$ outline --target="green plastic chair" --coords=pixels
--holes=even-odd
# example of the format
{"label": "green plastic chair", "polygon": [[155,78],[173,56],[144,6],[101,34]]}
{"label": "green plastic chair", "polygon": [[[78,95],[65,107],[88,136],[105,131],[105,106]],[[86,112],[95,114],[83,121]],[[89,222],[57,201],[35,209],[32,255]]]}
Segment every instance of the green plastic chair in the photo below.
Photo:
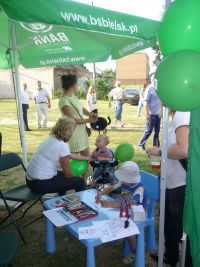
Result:
{"label": "green plastic chair", "polygon": [[[33,207],[38,201],[41,201],[43,194],[36,194],[31,191],[27,186],[26,184],[19,186],[12,189],[3,193],[0,189],[0,198],[3,199],[6,208],[8,212],[8,216],[7,216],[1,221],[0,222],[0,228],[8,218],[11,218],[12,222],[15,226],[20,236],[24,243],[26,245],[26,241],[22,233],[22,229],[30,225],[42,217],[43,216],[41,216],[26,224],[21,226],[17,223],[17,221],[23,218],[29,209]],[[13,153],[9,153],[0,156],[0,171],[4,171],[21,165],[24,170],[25,172],[26,170],[21,159],[17,154]],[[24,210],[23,211],[22,216],[16,219],[14,216],[14,213],[28,202],[33,202]],[[12,210],[9,206],[7,202],[7,200],[20,202],[20,203],[16,208]],[[9,225],[10,225],[10,223],[8,224],[1,228],[4,228]]]}
{"label": "green plastic chair", "polygon": [[18,239],[15,233],[5,232],[0,232],[0,266],[3,267],[12,266],[10,265],[16,254],[18,246]]}

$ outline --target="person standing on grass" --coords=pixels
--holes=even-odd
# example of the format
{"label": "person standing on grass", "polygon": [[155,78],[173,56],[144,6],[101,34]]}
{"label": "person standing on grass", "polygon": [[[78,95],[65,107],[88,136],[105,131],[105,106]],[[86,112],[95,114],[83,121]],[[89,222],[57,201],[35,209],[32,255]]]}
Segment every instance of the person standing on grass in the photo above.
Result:
{"label": "person standing on grass", "polygon": [[[167,166],[166,187],[165,216],[165,227],[164,231],[165,237],[165,246],[164,263],[168,264],[171,267],[177,267],[177,263],[179,262],[179,247],[183,233],[183,213],[185,197],[186,179],[187,160],[188,156],[189,134],[190,112],[185,112],[171,111],[172,116],[172,120],[169,125],[168,134]],[[159,147],[154,147],[147,150],[148,156],[160,156],[162,151]],[[191,261],[190,253],[188,250],[188,257],[186,261],[185,267],[192,267],[193,265]],[[152,259],[158,261],[158,253],[152,253],[151,255]]]}
{"label": "person standing on grass", "polygon": [[147,84],[146,82],[143,87],[140,91],[139,97],[139,101],[137,109],[137,117],[139,117],[142,115],[140,114],[143,106],[144,98],[144,93],[148,85]]}
{"label": "person standing on grass", "polygon": [[98,113],[97,106],[97,100],[96,91],[94,86],[90,86],[88,90],[86,101],[87,103],[87,109],[89,112],[97,114]]}
{"label": "person standing on grass", "polygon": [[29,108],[29,95],[27,89],[27,85],[25,82],[23,85],[23,89],[21,91],[21,102],[22,104],[23,118],[25,131],[30,131],[28,124],[28,121],[27,112]]}
{"label": "person standing on grass", "polygon": [[41,128],[41,122],[43,119],[43,127],[46,128],[47,128],[48,116],[48,108],[51,108],[51,103],[49,94],[47,90],[43,88],[42,89],[41,81],[38,81],[38,86],[37,91],[34,97],[34,99],[36,106],[37,118],[38,128]]}
{"label": "person standing on grass", "polygon": [[[95,123],[97,120],[97,115],[90,112],[84,108],[78,98],[74,94],[77,88],[77,77],[71,73],[67,75],[63,75],[61,78],[63,93],[59,100],[59,108],[63,116],[74,119],[76,123],[76,128],[72,136],[69,141],[69,145],[71,152],[79,154],[83,156],[90,156],[89,141],[89,136],[90,134],[86,125],[88,123]],[[87,176],[87,171],[82,177],[86,180]],[[88,118],[84,118],[85,115]]]}
{"label": "person standing on grass", "polygon": [[123,128],[125,124],[122,120],[123,102],[123,101],[126,97],[126,93],[125,92],[121,87],[121,85],[122,85],[120,81],[117,81],[115,85],[115,88],[112,89],[108,95],[109,101],[109,109],[111,106],[111,102],[112,98],[114,101],[115,119],[114,124],[113,122],[112,128],[116,128],[116,125],[119,120],[120,123]]}
{"label": "person standing on grass", "polygon": [[160,115],[161,102],[160,101],[156,93],[154,81],[154,79],[153,79],[151,84],[146,88],[144,95],[144,105],[146,109],[146,125],[145,129],[144,134],[139,144],[139,147],[144,150],[145,150],[145,145],[151,134],[154,130],[153,146],[155,146],[159,147],[160,145],[159,139],[160,125],[161,120]]}

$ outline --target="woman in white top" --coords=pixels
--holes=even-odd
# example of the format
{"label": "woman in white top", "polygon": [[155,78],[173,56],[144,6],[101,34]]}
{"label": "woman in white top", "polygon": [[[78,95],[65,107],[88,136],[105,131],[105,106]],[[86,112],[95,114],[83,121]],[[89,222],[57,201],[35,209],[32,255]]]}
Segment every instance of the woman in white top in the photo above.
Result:
{"label": "woman in white top", "polygon": [[[77,191],[81,191],[85,189],[85,184],[83,179],[79,177],[74,177],[70,170],[70,159],[88,160],[91,158],[88,157],[70,153],[68,142],[72,135],[76,127],[75,120],[64,117],[59,119],[56,124],[53,128],[49,137],[40,144],[36,152],[34,153],[26,171],[26,179],[28,187],[35,193],[59,193],[59,195],[64,195],[65,191],[73,189]],[[58,171],[61,167],[62,171]]]}
{"label": "woman in white top", "polygon": [[88,90],[87,96],[86,99],[87,105],[87,109],[88,111],[96,114],[98,113],[97,106],[97,100],[96,91],[94,86],[90,86]]}
{"label": "woman in white top", "polygon": [[[168,158],[167,163],[167,175],[166,182],[167,186],[166,193],[165,220],[165,262],[171,266],[176,266],[179,259],[179,244],[182,237],[183,231],[183,224],[182,226],[185,191],[186,177],[186,171],[184,167],[180,162],[180,160],[187,159],[188,155],[189,130],[190,116],[190,112],[180,112],[172,112],[173,118],[169,125],[168,136],[168,149],[167,154]],[[147,152],[149,156],[154,155],[161,155],[161,150],[156,147],[151,148]]]}

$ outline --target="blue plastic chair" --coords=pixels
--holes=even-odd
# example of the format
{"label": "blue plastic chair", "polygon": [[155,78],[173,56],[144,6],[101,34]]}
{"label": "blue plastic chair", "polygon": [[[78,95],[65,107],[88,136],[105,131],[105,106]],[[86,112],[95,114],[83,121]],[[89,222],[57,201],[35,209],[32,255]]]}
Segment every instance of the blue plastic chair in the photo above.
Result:
{"label": "blue plastic chair", "polygon": [[[154,211],[155,201],[159,200],[160,194],[160,184],[158,179],[156,176],[144,171],[140,171],[141,177],[141,181],[144,187],[147,198],[148,203],[147,208],[147,213],[146,220],[143,222],[138,222],[137,225],[140,231],[140,233],[137,237],[137,246],[136,250],[135,267],[144,267],[145,265],[145,242],[144,229],[147,228],[147,230],[146,245],[147,249],[152,250],[156,249],[155,233],[154,228],[155,221],[153,215]],[[130,251],[130,247],[128,242],[126,239],[124,246],[124,256],[128,255]]]}

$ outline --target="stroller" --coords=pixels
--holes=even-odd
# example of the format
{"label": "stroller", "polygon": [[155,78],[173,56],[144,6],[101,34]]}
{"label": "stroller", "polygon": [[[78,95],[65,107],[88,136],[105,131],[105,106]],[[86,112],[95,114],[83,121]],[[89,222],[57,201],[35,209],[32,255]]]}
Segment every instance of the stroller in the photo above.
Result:
{"label": "stroller", "polygon": [[106,184],[114,184],[116,183],[116,179],[114,174],[115,170],[115,168],[119,163],[119,161],[115,160],[113,151],[109,150],[113,153],[113,159],[107,160],[100,160],[96,159],[92,161],[90,161],[90,164],[93,168],[93,174],[90,178],[90,180],[91,184],[95,184],[95,188],[97,186],[102,187],[104,188]]}
{"label": "stroller", "polygon": [[[101,160],[95,159],[92,161],[90,161],[90,164],[93,168],[93,174],[89,179],[89,183],[91,184],[95,184],[95,188],[97,186],[103,187],[103,189],[106,184],[113,184],[117,181],[116,180],[114,173],[115,172],[115,168],[119,163],[118,161],[114,159],[114,153],[112,149],[109,149],[113,156],[112,159],[108,160]],[[110,117],[107,118],[108,120],[102,117],[98,117],[98,118],[97,122],[93,123],[90,124],[92,129],[99,132],[100,135],[101,131],[105,134],[107,131],[107,126],[110,125],[111,121]]]}

